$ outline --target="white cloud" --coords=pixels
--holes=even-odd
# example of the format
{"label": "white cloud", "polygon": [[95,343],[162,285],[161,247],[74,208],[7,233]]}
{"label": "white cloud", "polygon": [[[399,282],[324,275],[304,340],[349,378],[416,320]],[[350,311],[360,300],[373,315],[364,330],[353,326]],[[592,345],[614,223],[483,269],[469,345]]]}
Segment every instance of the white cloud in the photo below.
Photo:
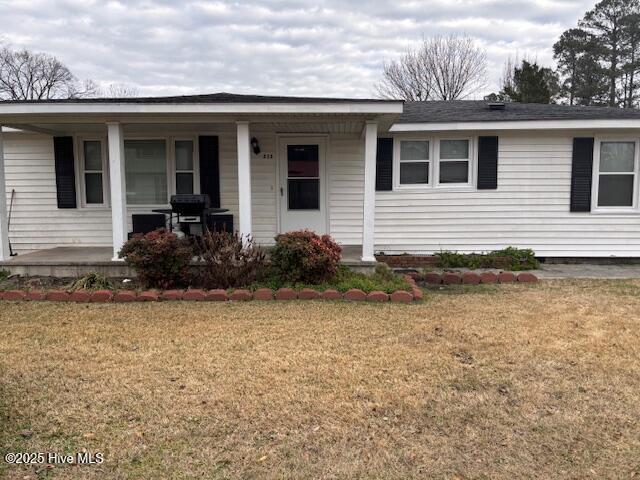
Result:
{"label": "white cloud", "polygon": [[502,0],[358,1],[328,0],[323,2],[284,0],[233,2],[146,0],[116,1],[52,0],[0,1],[0,15],[4,26],[0,38],[15,47],[24,47],[53,54],[63,60],[80,78],[91,78],[104,84],[127,83],[138,85],[143,95],[206,93],[225,91],[240,93],[368,97],[372,95],[384,60],[400,54],[423,37],[437,34],[464,33],[472,36],[487,50],[490,72],[488,90],[494,90],[502,72],[503,63],[509,55],[530,56],[549,66],[552,61],[551,47],[563,30],[573,26],[586,10],[593,6],[594,0]]}

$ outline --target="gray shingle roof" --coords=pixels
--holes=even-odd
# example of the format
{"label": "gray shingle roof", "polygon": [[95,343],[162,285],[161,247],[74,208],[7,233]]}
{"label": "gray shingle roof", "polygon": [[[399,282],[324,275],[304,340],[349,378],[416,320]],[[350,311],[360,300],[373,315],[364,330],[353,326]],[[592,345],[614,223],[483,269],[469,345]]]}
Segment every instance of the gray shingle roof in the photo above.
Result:
{"label": "gray shingle roof", "polygon": [[517,103],[507,103],[504,110],[489,110],[486,101],[446,101],[404,102],[404,112],[396,123],[436,123],[459,122],[510,121],[543,120],[582,120],[605,119],[640,119],[640,110],[603,107],[589,107],[558,105]]}
{"label": "gray shingle roof", "polygon": [[268,96],[254,95],[242,95],[223,92],[211,94],[178,96],[156,97],[101,98],[58,99],[52,100],[10,101],[6,101],[3,103],[125,103],[134,104],[138,103],[143,104],[207,104],[230,103],[356,103],[389,102],[389,100],[373,99],[333,98],[311,97]]}

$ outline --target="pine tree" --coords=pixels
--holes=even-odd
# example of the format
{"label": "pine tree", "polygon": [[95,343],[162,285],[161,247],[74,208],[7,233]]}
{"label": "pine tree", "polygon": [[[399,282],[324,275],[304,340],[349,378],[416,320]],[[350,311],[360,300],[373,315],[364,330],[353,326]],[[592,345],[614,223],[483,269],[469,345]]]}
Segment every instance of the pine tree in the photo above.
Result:
{"label": "pine tree", "polygon": [[502,89],[498,97],[507,98],[512,101],[527,103],[551,103],[558,90],[558,83],[556,74],[549,68],[539,66],[536,62],[532,63],[523,59],[521,66],[513,68],[511,76],[505,75],[503,82]]}
{"label": "pine tree", "polygon": [[[600,60],[604,64],[608,86],[608,106],[615,106],[624,105],[624,98],[625,94],[619,95],[618,86],[623,80],[626,65],[625,58],[629,43],[628,34],[628,17],[640,11],[640,3],[636,0],[601,0],[592,10],[588,11],[579,23],[581,27],[594,36],[600,53]],[[630,83],[631,91],[635,88]]]}

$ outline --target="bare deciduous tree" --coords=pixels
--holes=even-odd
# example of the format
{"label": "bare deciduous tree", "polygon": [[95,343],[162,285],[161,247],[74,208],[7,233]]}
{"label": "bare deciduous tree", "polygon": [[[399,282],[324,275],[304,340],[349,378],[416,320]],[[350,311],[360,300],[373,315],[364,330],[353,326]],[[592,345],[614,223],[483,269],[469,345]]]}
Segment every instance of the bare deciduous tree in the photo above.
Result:
{"label": "bare deciduous tree", "polygon": [[0,99],[19,100],[40,100],[60,98],[77,98],[95,95],[97,91],[97,85],[91,80],[79,81],[64,64],[51,55],[24,50],[16,51],[4,46],[0,51]]}
{"label": "bare deciduous tree", "polygon": [[383,78],[376,87],[378,95],[383,98],[400,99],[411,101],[424,101],[431,98],[433,88],[431,74],[426,69],[422,61],[418,52],[409,50],[399,59],[385,62],[383,66]]}
{"label": "bare deciduous tree", "polygon": [[467,97],[481,89],[484,85],[486,69],[486,54],[481,48],[477,47],[472,38],[465,36],[440,36],[424,40],[418,49],[410,50],[399,59],[384,63],[383,77],[376,87],[378,95],[384,98],[393,98],[413,101],[436,100],[454,100]]}
{"label": "bare deciduous tree", "polygon": [[109,98],[118,98],[137,97],[140,95],[140,91],[138,87],[134,85],[127,84],[121,83],[111,84],[105,89],[101,91],[101,96]]}

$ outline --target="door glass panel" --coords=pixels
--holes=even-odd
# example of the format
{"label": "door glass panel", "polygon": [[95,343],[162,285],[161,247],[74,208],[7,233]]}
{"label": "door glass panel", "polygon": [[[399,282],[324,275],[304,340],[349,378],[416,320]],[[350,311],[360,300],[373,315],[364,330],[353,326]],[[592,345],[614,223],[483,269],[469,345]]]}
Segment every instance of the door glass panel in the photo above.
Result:
{"label": "door glass panel", "polygon": [[319,210],[319,179],[294,179],[288,179],[288,206],[289,210]]}
{"label": "door glass panel", "polygon": [[288,177],[319,177],[319,160],[318,145],[288,145],[287,148],[288,170]]}

